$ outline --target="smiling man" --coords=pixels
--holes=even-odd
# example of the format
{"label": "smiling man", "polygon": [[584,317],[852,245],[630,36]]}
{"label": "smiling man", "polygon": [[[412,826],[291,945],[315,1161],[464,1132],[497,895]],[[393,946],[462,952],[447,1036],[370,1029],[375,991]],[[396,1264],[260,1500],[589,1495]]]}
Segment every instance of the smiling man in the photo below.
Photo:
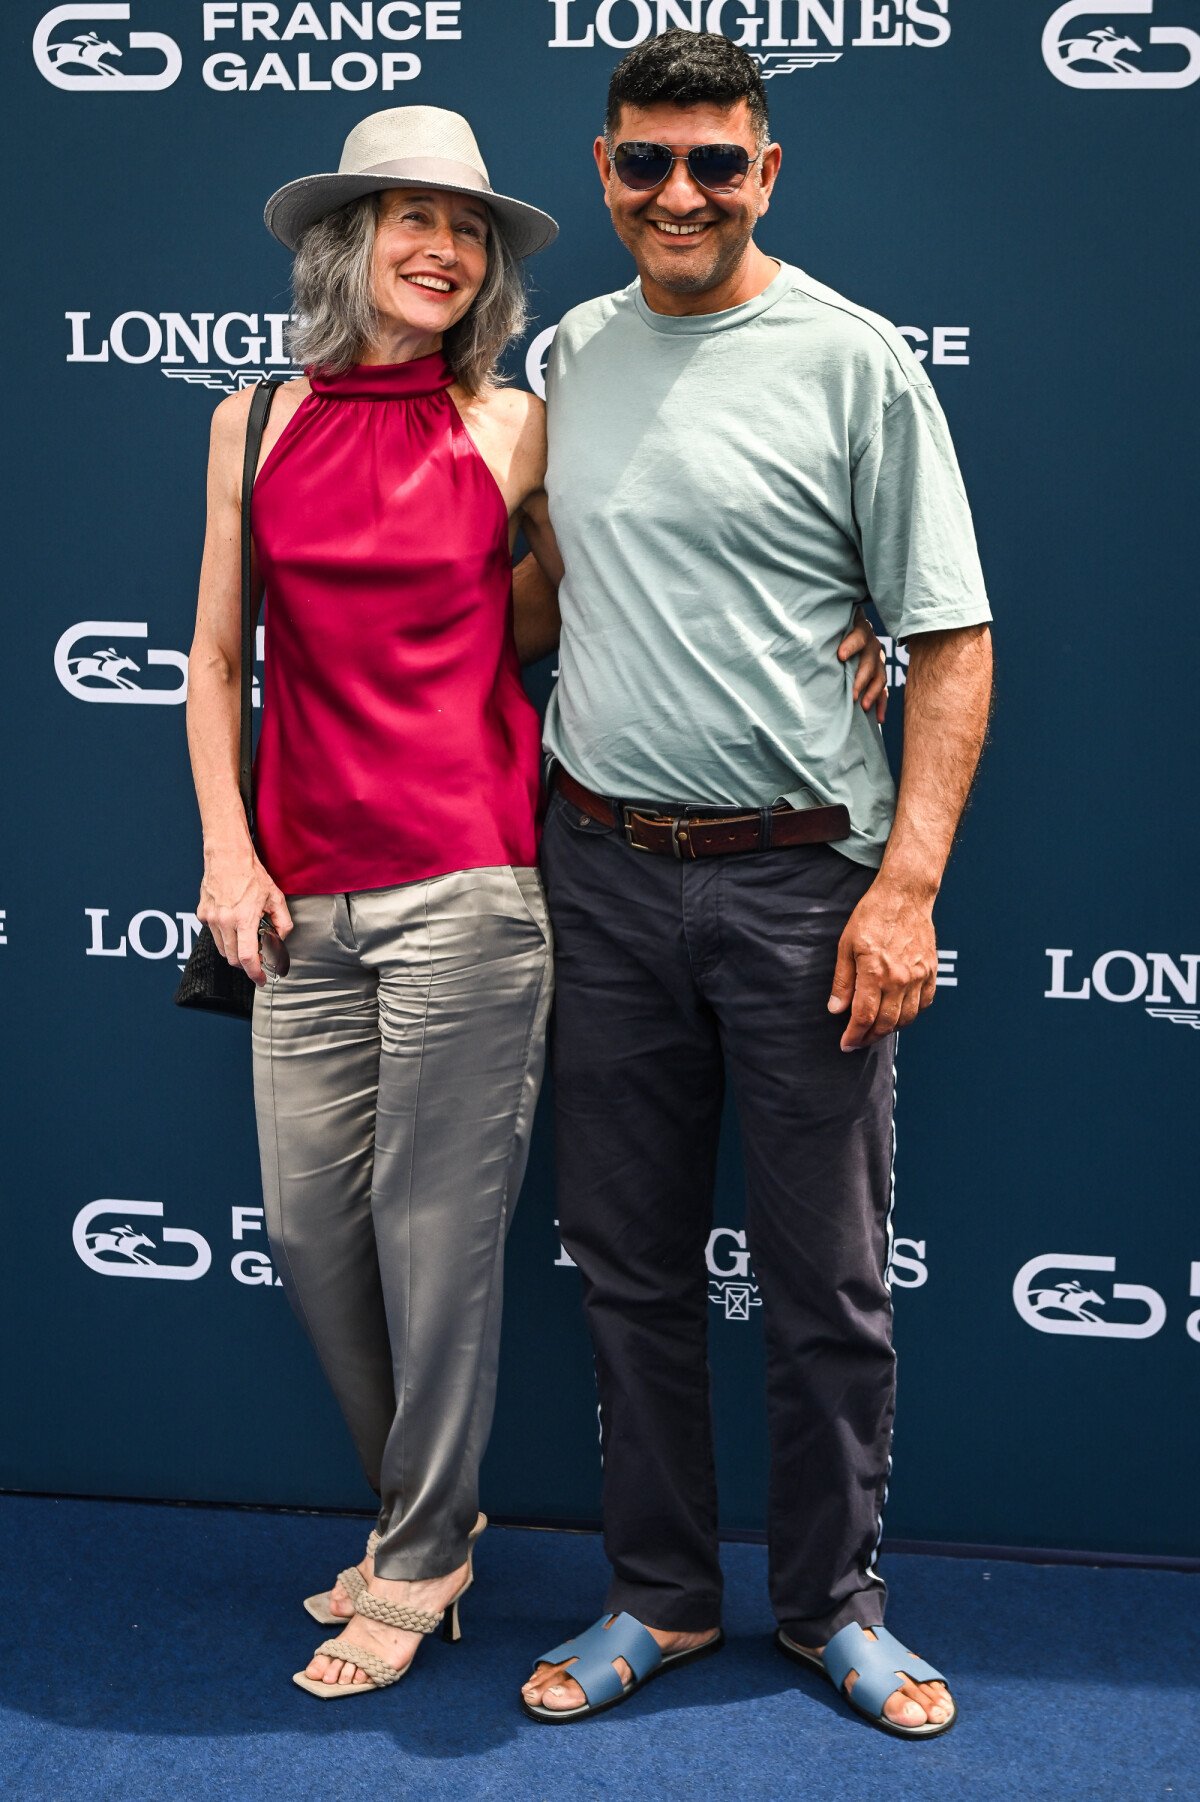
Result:
{"label": "smiling man", "polygon": [[[937,970],[932,908],[984,739],[990,692],[989,614],[969,512],[945,422],[927,377],[895,329],[755,243],[782,166],[756,65],[723,37],[674,31],[638,47],[616,67],[596,159],[613,225],[638,267],[630,287],[569,312],[555,337],[548,374],[549,512],[563,558],[561,673],[546,725],[555,771],[542,854],[557,948],[557,1190],[563,1241],[581,1271],[600,1394],[606,1547],[614,1570],[605,1613],[589,1631],[544,1655],[522,1695],[534,1719],[562,1724],[624,1701],[646,1679],[720,1648],[721,1582],[706,1346],[708,1232],[725,1081],[737,1102],[745,1153],[747,1234],[763,1305],[768,1361],[770,1589],[782,1652],[828,1677],[866,1719],[904,1737],[944,1733],[956,1712],[943,1678],[883,1630],[885,1588],[875,1565],[893,1426],[894,1362],[889,1285],[894,1033],[932,1001]],[[869,598],[910,653],[903,760],[897,797],[876,722],[856,704],[837,646],[857,603]]]}

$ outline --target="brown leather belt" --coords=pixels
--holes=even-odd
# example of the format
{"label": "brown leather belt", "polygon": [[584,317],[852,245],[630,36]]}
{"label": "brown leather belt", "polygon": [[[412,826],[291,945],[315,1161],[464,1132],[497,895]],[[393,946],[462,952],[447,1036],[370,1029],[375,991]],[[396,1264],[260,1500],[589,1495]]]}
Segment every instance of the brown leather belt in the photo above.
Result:
{"label": "brown leather belt", "polygon": [[568,802],[599,823],[620,828],[632,849],[686,859],[837,841],[850,835],[850,820],[847,808],[842,804],[808,809],[794,809],[783,802],[761,810],[668,814],[643,806],[611,802],[587,789],[559,765],[554,766],[553,785]]}

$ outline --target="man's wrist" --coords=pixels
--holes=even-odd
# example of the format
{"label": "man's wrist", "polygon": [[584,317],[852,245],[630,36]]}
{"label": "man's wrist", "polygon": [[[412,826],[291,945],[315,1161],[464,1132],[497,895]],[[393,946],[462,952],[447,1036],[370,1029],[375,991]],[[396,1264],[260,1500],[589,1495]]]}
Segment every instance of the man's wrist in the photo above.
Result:
{"label": "man's wrist", "polygon": [[932,908],[940,890],[944,866],[943,862],[933,862],[926,856],[919,856],[899,850],[893,852],[890,846],[884,855],[876,881],[883,886],[903,894],[915,903]]}

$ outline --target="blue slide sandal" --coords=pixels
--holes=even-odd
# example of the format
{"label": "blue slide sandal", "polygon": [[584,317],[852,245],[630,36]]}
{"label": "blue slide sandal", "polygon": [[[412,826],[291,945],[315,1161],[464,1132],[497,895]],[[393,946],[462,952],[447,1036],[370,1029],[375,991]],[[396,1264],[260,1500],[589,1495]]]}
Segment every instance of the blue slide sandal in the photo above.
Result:
{"label": "blue slide sandal", "polygon": [[[917,1682],[946,1682],[943,1674],[911,1652],[882,1626],[870,1629],[877,1637],[872,1641],[857,1622],[851,1622],[832,1637],[819,1657],[796,1645],[779,1628],[774,1642],[787,1657],[827,1676],[844,1700],[871,1724],[895,1736],[905,1738],[931,1738],[947,1732],[957,1719],[957,1709],[953,1704],[949,1720],[910,1727],[890,1721],[882,1711],[887,1699],[903,1687],[898,1671]],[[852,1694],[847,1695],[843,1686],[850,1671],[859,1672]]]}
{"label": "blue slide sandal", "polygon": [[[573,1709],[554,1709],[522,1700],[523,1711],[531,1718],[542,1723],[564,1724],[590,1718],[625,1701],[646,1683],[663,1672],[715,1653],[725,1644],[723,1632],[693,1649],[665,1654],[646,1628],[629,1614],[620,1613],[613,1617],[605,1615],[582,1633],[541,1655],[537,1664],[556,1665],[571,1661],[564,1675],[572,1677],[587,1697],[586,1703]],[[633,1673],[633,1680],[623,1683],[612,1661],[623,1657]]]}

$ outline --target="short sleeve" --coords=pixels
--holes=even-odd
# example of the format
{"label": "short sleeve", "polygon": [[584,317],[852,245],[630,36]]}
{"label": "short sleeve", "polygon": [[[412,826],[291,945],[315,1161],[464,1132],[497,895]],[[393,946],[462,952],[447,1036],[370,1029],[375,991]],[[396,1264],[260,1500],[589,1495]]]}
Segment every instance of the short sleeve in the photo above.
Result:
{"label": "short sleeve", "polygon": [[925,379],[911,384],[889,404],[853,471],[853,508],[868,591],[889,633],[899,640],[927,631],[951,629],[987,622],[991,617],[968,503],[946,420],[931,385]]}
{"label": "short sleeve", "polygon": [[546,362],[544,380],[544,397],[548,410],[552,407],[560,376],[565,347],[561,323],[551,342]]}

